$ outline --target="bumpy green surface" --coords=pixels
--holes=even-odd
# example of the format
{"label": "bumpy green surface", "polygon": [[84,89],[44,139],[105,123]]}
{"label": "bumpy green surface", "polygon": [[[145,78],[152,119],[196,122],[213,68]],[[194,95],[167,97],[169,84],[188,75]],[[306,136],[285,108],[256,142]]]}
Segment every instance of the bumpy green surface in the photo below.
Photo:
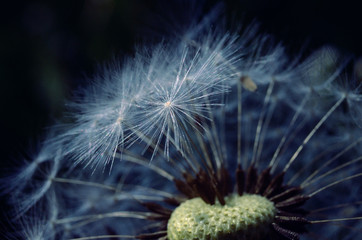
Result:
{"label": "bumpy green surface", "polygon": [[256,240],[261,239],[268,233],[269,225],[273,221],[276,211],[273,203],[267,199],[259,195],[253,195],[247,194],[240,196],[235,194],[225,198],[226,204],[223,206],[218,203],[211,205],[203,202],[201,198],[195,198],[186,201],[174,210],[168,223],[167,232],[168,239],[173,240],[194,240],[198,239],[203,240],[217,240],[252,239]]}

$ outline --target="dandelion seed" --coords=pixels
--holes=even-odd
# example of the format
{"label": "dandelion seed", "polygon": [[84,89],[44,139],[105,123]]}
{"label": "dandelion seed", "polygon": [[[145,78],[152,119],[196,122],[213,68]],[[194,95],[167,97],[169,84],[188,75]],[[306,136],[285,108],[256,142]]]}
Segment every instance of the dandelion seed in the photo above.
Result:
{"label": "dandelion seed", "polygon": [[[102,79],[102,83],[95,83],[79,95],[79,99],[71,104],[73,121],[67,127],[49,146],[65,149],[65,154],[56,155],[51,161],[35,160],[36,165],[47,163],[36,169],[31,163],[14,178],[15,184],[21,183],[16,196],[18,215],[23,217],[32,210],[44,218],[33,219],[24,224],[18,221],[18,225],[32,238],[59,239],[103,239],[108,238],[133,239],[246,239],[312,239],[329,238],[358,239],[362,222],[361,185],[362,172],[361,129],[346,114],[358,119],[360,111],[359,103],[362,98],[359,89],[351,89],[345,77],[340,77],[345,61],[340,65],[333,60],[326,70],[320,71],[324,64],[308,60],[298,67],[286,58],[281,45],[271,46],[268,36],[256,37],[254,31],[243,36],[252,36],[255,43],[250,45],[250,39],[242,39],[216,28],[213,33],[191,32],[188,39],[166,42],[151,50],[140,51],[122,67],[117,64],[109,67],[95,79]],[[100,164],[105,168],[109,163],[113,169],[107,174],[96,170]],[[45,203],[46,215],[38,206]],[[10,186],[8,192],[12,192],[17,186]]]}
{"label": "dandelion seed", "polygon": [[242,76],[240,79],[241,82],[244,88],[252,92],[256,91],[257,89],[257,85],[253,82],[251,78],[247,76]]}
{"label": "dandelion seed", "polygon": [[132,118],[134,106],[143,90],[143,86],[139,81],[139,72],[135,67],[133,63],[126,63],[123,69],[115,62],[102,70],[104,72],[95,77],[101,84],[98,82],[86,89],[80,91],[75,101],[68,104],[71,110],[71,124],[61,125],[57,127],[60,132],[56,138],[51,141],[56,145],[63,145],[66,150],[65,154],[71,156],[75,165],[82,163],[95,169],[101,164],[104,170],[109,163],[111,169],[114,159],[114,155],[118,148],[125,148],[132,138],[134,134],[131,130],[134,124]]}

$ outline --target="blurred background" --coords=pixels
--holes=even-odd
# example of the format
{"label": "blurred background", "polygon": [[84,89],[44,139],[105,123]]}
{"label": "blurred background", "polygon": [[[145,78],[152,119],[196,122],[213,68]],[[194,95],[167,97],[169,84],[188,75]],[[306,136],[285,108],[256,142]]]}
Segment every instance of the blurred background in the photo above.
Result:
{"label": "blurred background", "polygon": [[[202,8],[193,7],[192,11],[188,8],[194,4],[184,4],[180,1],[128,0],[92,0],[52,1],[32,0],[28,1],[3,1],[0,8],[1,27],[0,48],[0,109],[1,143],[0,176],[8,171],[7,167],[15,162],[28,152],[29,148],[34,150],[49,126],[62,116],[65,99],[69,99],[75,89],[87,85],[87,77],[91,77],[97,69],[98,65],[107,62],[113,57],[131,56],[135,45],[141,42],[156,42],[161,40],[165,33],[169,31],[168,27],[176,26],[180,23],[186,23],[197,14],[207,13],[219,1],[226,7],[222,15],[226,15],[229,23],[246,25],[256,20],[261,26],[261,31],[273,35],[276,41],[282,41],[291,56],[296,56],[302,51],[305,56],[324,45],[332,45],[357,59],[362,55],[362,19],[358,1],[306,0],[302,1],[280,0],[243,0],[205,1]],[[0,233],[7,229],[7,224],[1,224]],[[362,70],[362,61],[358,61]],[[177,33],[176,27],[172,33]],[[2,199],[1,206],[5,206]],[[195,4],[201,2],[194,0]]]}

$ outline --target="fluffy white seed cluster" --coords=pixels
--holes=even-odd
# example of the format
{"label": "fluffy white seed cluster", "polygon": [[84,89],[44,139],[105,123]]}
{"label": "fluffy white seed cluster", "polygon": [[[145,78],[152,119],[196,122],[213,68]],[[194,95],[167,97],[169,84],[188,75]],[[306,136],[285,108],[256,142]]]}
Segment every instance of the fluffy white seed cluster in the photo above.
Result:
{"label": "fluffy white seed cluster", "polygon": [[238,73],[237,66],[242,53],[236,48],[238,36],[211,32],[198,41],[188,40],[155,46],[150,49],[137,51],[135,58],[124,60],[123,66],[117,61],[105,66],[103,72],[94,78],[94,83],[88,88],[80,91],[74,102],[68,103],[72,124],[61,126],[62,132],[53,141],[57,144],[63,145],[66,153],[70,155],[75,163],[83,163],[95,168],[99,165],[104,166],[113,162],[117,150],[128,148],[136,142],[144,142],[144,149],[152,148],[153,154],[152,159],[162,144],[162,152],[168,156],[170,143],[182,151],[191,147],[185,137],[189,131],[198,131],[203,127],[198,124],[198,118],[207,118],[211,106],[221,105],[220,99],[215,102],[215,97],[227,92],[230,79],[234,79]]}

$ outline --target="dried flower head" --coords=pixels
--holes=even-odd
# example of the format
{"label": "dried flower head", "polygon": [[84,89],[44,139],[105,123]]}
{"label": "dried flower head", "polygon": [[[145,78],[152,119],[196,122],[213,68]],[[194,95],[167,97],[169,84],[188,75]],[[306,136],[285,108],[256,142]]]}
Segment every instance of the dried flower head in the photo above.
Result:
{"label": "dried flower head", "polygon": [[[116,60],[103,69],[88,88],[81,90],[73,102],[69,103],[70,119],[66,124],[58,125],[55,131],[41,147],[40,153],[14,176],[4,179],[12,183],[4,188],[13,195],[10,199],[14,206],[15,225],[22,229],[11,234],[9,238],[57,239],[216,239],[312,239],[329,238],[357,239],[362,225],[361,190],[360,182],[362,175],[362,131],[357,125],[362,118],[360,89],[351,87],[351,80],[343,74],[344,60],[340,63],[332,50],[323,50],[299,64],[286,56],[281,45],[271,45],[268,36],[257,37],[251,26],[244,35],[231,34],[218,26],[207,32],[194,30],[184,38],[176,38],[137,52],[135,57],[120,62]],[[98,166],[110,167],[108,174],[98,170]]]}

